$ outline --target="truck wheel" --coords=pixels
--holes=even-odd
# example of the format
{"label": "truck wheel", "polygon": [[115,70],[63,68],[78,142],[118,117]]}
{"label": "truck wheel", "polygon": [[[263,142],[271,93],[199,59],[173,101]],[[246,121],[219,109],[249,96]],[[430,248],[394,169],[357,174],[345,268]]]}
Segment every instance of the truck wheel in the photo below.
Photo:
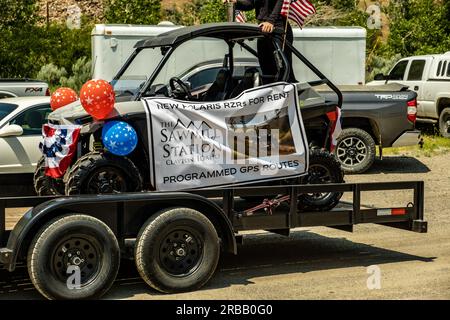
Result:
{"label": "truck wheel", "polygon": [[104,294],[112,285],[118,272],[120,260],[120,254],[118,242],[114,234],[108,226],[101,221],[91,216],[72,214],[54,219],[44,226],[35,237],[29,247],[27,261],[29,275],[34,285],[41,294],[49,299],[82,299],[97,298]]}
{"label": "truck wheel", "polygon": [[99,194],[123,192],[133,192],[142,190],[142,178],[138,168],[128,158],[115,156],[108,153],[93,152],[87,154],[79,159],[72,168],[68,176],[65,191],[66,195],[83,194]]}
{"label": "truck wheel", "polygon": [[220,247],[218,235],[211,221],[199,212],[188,208],[172,208],[163,210],[150,218],[141,229],[137,237],[135,253],[136,266],[141,276],[148,285],[157,290],[164,293],[171,293],[196,290],[203,286],[213,275],[217,266],[220,252]]}
{"label": "truck wheel", "polygon": [[42,156],[38,163],[33,177],[34,181],[34,187],[35,191],[38,196],[64,195],[65,189],[63,179],[56,179],[45,175],[45,160]]}
{"label": "truck wheel", "polygon": [[[301,184],[319,184],[344,183],[344,175],[340,164],[336,159],[334,155],[324,150],[315,149],[310,152],[309,161],[309,168],[308,173],[305,177],[301,178]],[[330,193],[324,193],[304,194],[299,196],[298,206],[301,211],[327,211],[333,209],[339,202],[343,194],[340,192],[334,192]]]}
{"label": "truck wheel", "polygon": [[446,138],[450,138],[450,108],[446,108],[441,112],[439,120],[439,130],[441,135]]}
{"label": "truck wheel", "polygon": [[368,170],[372,165],[375,159],[376,152],[375,147],[375,142],[371,135],[362,129],[354,128],[348,128],[343,130],[338,139],[335,154],[342,166],[343,171],[346,173],[362,173]]}

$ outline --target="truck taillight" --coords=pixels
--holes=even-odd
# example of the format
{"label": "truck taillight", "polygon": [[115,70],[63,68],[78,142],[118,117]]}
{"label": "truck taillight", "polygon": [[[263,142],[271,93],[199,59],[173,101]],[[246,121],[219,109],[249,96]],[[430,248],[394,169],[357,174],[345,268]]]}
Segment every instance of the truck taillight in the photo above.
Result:
{"label": "truck taillight", "polygon": [[48,87],[45,94],[46,96],[50,96],[51,94],[50,95],[50,90]]}
{"label": "truck taillight", "polygon": [[414,99],[407,102],[408,109],[407,107],[407,117],[410,122],[414,123],[416,122],[417,114],[417,101],[418,100]]}

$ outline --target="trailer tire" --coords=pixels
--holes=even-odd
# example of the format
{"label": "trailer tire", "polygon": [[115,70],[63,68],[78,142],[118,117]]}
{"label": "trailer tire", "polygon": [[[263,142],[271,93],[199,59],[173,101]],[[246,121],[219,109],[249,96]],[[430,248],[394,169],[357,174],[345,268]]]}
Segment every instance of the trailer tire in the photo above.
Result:
{"label": "trailer tire", "polygon": [[450,108],[446,108],[440,113],[439,122],[439,130],[441,135],[446,138],[450,138]]}
{"label": "trailer tire", "polygon": [[97,152],[91,152],[82,157],[77,161],[69,172],[65,188],[65,195],[88,194],[98,194],[124,192],[133,192],[142,191],[143,185],[142,177],[138,169],[131,160],[125,157],[121,157],[115,156],[109,153]]}
{"label": "trailer tire", "polygon": [[344,172],[350,174],[357,174],[365,172],[371,167],[374,162],[376,154],[376,145],[374,139],[367,131],[357,128],[347,128],[342,131],[338,138],[336,147],[334,152],[338,160],[341,164]]}
{"label": "trailer tire", "polygon": [[34,186],[35,191],[38,196],[64,195],[65,191],[64,183],[63,179],[57,179],[50,177],[45,174],[45,160],[43,156],[37,163],[36,169],[33,176]]}
{"label": "trailer tire", "polygon": [[[309,167],[308,174],[301,178],[301,184],[313,184],[336,183],[344,183],[344,174],[341,168],[341,164],[337,160],[335,156],[327,151],[319,149],[314,149],[310,151],[309,160]],[[298,206],[300,211],[327,211],[333,209],[339,202],[343,194],[340,192],[330,192],[332,193],[308,194],[303,194],[298,197]]]}
{"label": "trailer tire", "polygon": [[219,238],[215,228],[209,219],[198,211],[187,208],[170,208],[161,211],[148,219],[141,229],[137,237],[135,249],[135,257],[136,265],[140,275],[149,286],[163,293],[172,293],[190,291],[198,289],[208,282],[214,273],[218,263],[220,252]]}
{"label": "trailer tire", "polygon": [[[29,247],[27,259],[28,272],[32,282],[39,292],[48,299],[85,299],[98,298],[108,291],[115,279],[119,269],[120,259],[120,252],[118,242],[114,234],[106,224],[94,217],[78,214],[70,214],[52,220],[40,229]],[[79,271],[68,268],[78,266]],[[78,286],[76,280],[80,276]]]}

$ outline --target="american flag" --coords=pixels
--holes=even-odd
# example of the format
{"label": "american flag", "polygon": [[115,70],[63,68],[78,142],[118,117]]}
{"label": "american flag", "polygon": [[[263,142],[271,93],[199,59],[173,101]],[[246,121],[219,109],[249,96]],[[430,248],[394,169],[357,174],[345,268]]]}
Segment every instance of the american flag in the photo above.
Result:
{"label": "american flag", "polygon": [[39,146],[44,156],[45,162],[45,175],[55,178],[59,178],[63,176],[70,165],[73,157],[75,154],[77,146],[77,142],[81,131],[81,126],[70,126],[45,124],[42,128],[43,140]]}
{"label": "american flag", "polygon": [[241,23],[246,23],[247,21],[247,20],[246,16],[244,12],[240,10],[235,10],[235,21]]}
{"label": "american flag", "polygon": [[310,1],[306,0],[284,0],[282,10],[280,14],[294,21],[299,27],[303,26],[307,17],[312,15],[316,13],[316,10],[314,6]]}

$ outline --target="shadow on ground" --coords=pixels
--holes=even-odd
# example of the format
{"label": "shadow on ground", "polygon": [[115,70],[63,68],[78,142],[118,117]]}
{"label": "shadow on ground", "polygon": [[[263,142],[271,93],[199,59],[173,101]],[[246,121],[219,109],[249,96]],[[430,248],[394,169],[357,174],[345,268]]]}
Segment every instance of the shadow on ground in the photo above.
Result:
{"label": "shadow on ground", "polygon": [[[245,236],[245,244],[238,247],[239,255],[223,254],[219,266],[219,270],[203,290],[224,288],[234,285],[244,285],[253,284],[250,279],[275,275],[297,273],[306,273],[315,271],[368,266],[410,261],[432,262],[435,257],[422,257],[384,249],[361,243],[350,241],[344,238],[336,238],[328,237],[307,231],[296,231],[288,238],[265,233]],[[147,294],[151,296],[157,296],[161,294],[147,287],[138,277],[135,271],[136,277],[124,278],[120,279],[105,298],[110,299],[117,299],[130,298],[138,294]]]}
{"label": "shadow on ground", "polygon": [[390,174],[394,173],[398,174],[423,173],[427,173],[431,171],[429,167],[416,158],[407,156],[387,156],[383,158],[383,160],[376,159],[374,163],[370,169],[363,174],[379,174],[381,173],[386,174]]}

